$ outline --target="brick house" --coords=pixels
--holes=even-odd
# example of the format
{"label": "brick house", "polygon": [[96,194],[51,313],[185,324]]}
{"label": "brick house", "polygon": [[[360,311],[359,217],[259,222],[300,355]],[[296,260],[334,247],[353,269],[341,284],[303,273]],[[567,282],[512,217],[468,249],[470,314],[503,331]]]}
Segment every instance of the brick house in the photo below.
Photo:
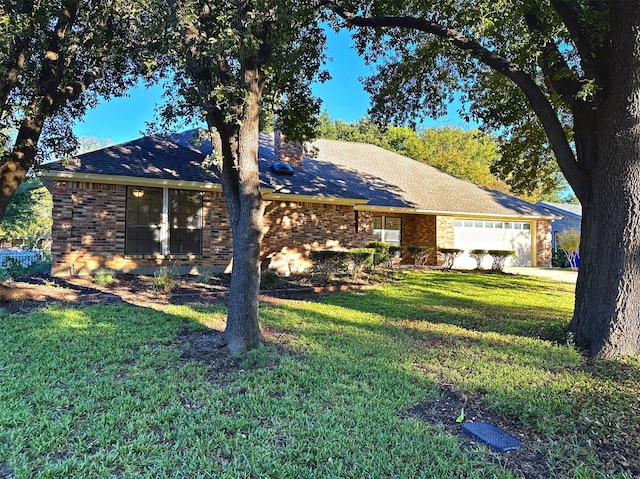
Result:
{"label": "brick house", "polygon": [[[283,263],[293,268],[305,266],[310,250],[357,247],[374,238],[398,245],[420,245],[469,249],[513,249],[517,252],[512,264],[546,266],[550,264],[551,250],[550,216],[521,200],[451,176],[424,164],[372,145],[330,140],[317,140],[311,145],[316,152],[311,158],[287,149],[278,135],[263,133],[260,137],[259,160],[265,209],[262,253],[264,264]],[[213,271],[229,271],[231,256],[231,232],[220,182],[214,171],[203,166],[210,143],[193,146],[192,131],[166,138],[150,136],[84,154],[66,162],[51,163],[41,177],[53,195],[52,273],[57,276],[90,274],[101,266],[122,272],[148,273],[161,266],[171,266],[183,272],[196,273],[204,268]],[[459,257],[455,266],[464,266],[469,258]]]}

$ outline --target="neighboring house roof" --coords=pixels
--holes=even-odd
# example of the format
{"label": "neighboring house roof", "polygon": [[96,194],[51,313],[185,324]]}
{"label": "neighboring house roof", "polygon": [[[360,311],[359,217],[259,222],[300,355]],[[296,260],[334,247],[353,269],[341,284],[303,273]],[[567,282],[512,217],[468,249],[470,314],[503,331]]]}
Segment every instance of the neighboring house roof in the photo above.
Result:
{"label": "neighboring house roof", "polygon": [[579,204],[553,203],[554,202],[537,202],[536,206],[543,208],[553,214],[559,214],[577,219],[581,219],[582,215],[582,206]]}
{"label": "neighboring house roof", "polygon": [[[278,175],[269,168],[275,160],[272,133],[261,133],[259,139],[259,164],[261,184],[271,198],[305,197],[325,201],[345,202],[359,205],[358,209],[441,214],[544,218],[553,216],[520,199],[454,177],[427,165],[373,145],[333,140],[316,140],[311,145],[316,157],[305,157],[302,172],[297,168],[292,176]],[[150,136],[80,155],[73,160],[48,164],[49,171],[41,173],[46,184],[55,179],[90,181],[116,181],[134,185],[140,182],[179,186],[219,188],[219,179],[216,173],[201,166],[205,157],[211,150],[211,142],[193,143],[194,130],[167,137]]]}

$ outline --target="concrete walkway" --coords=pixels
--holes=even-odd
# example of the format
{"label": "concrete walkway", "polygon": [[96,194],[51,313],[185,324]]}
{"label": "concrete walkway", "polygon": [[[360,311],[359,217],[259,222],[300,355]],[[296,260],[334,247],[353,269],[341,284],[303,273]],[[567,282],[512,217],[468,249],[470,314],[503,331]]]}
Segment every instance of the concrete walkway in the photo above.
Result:
{"label": "concrete walkway", "polygon": [[521,267],[506,267],[504,271],[511,274],[523,275],[541,277],[558,281],[570,283],[576,283],[578,273],[576,271],[562,270],[554,268]]}

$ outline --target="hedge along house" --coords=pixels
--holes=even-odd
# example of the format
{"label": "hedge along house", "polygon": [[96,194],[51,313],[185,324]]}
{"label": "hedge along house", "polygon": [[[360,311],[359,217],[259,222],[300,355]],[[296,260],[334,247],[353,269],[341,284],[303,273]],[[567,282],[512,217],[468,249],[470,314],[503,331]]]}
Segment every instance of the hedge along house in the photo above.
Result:
{"label": "hedge along house", "polygon": [[[264,263],[292,269],[307,266],[310,250],[352,248],[377,238],[395,245],[469,249],[512,249],[517,252],[511,263],[521,265],[549,265],[551,256],[550,217],[521,200],[451,176],[419,162],[371,145],[320,139],[312,143],[314,157],[302,156],[300,149],[290,150],[277,134],[262,133],[260,137],[259,158],[262,197],[266,203],[262,252]],[[148,273],[162,266],[171,266],[182,272],[228,271],[231,266],[231,232],[220,182],[214,170],[205,166],[210,143],[193,144],[193,131],[166,138],[151,136],[84,154],[65,162],[51,163],[40,176],[53,194],[52,273],[57,276],[90,274],[102,266],[121,272]],[[473,259],[460,257],[455,266],[475,266]]]}

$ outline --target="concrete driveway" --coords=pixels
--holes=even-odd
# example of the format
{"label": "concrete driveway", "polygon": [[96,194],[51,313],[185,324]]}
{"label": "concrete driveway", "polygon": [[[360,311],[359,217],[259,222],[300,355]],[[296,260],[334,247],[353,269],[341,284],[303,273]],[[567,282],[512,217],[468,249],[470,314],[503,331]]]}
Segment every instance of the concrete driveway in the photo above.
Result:
{"label": "concrete driveway", "polygon": [[576,271],[562,270],[554,268],[521,267],[507,267],[503,270],[507,273],[521,275],[534,276],[541,277],[558,281],[570,283],[576,283],[578,273]]}

